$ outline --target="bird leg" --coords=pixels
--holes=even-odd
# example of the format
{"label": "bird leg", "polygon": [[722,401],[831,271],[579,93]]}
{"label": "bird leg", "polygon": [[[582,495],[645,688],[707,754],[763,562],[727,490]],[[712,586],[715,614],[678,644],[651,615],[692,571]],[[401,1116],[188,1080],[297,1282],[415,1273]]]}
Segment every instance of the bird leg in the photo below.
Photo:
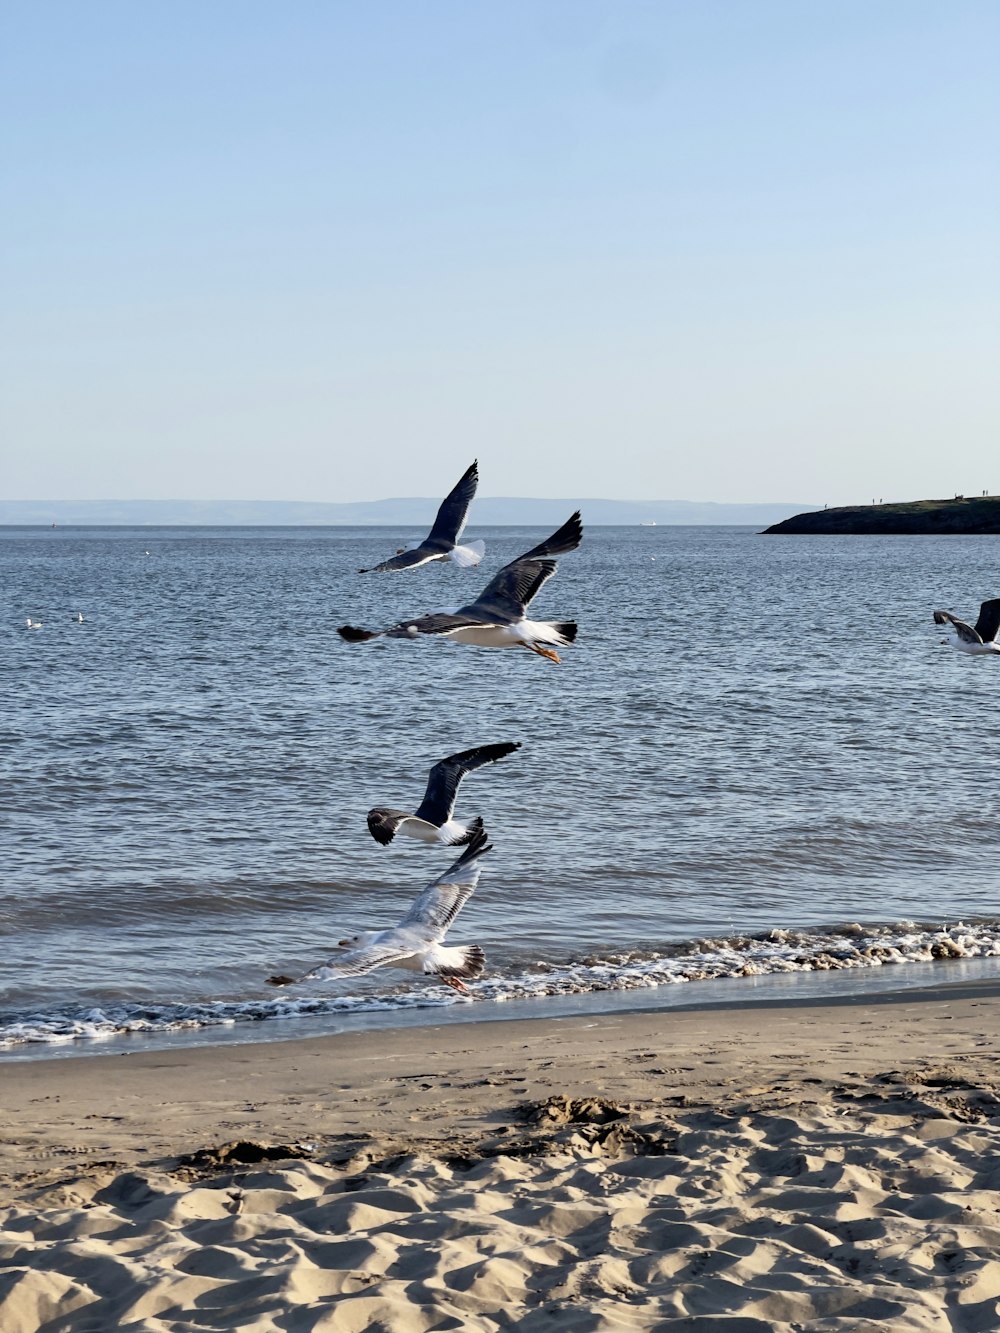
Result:
{"label": "bird leg", "polygon": [[526,645],[534,652],[540,655],[558,665],[561,660],[558,654],[552,649],[536,643],[531,643]]}
{"label": "bird leg", "polygon": [[441,979],[444,983],[461,994],[469,994],[469,991],[462,981],[456,977],[450,976],[442,976]]}

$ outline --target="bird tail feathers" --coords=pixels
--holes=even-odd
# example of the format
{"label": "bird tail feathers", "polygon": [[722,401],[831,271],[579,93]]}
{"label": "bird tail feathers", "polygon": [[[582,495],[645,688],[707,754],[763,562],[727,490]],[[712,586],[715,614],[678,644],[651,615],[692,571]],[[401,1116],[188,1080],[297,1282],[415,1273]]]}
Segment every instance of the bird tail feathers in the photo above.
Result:
{"label": "bird tail feathers", "polygon": [[478,816],[469,822],[464,835],[456,839],[451,845],[458,846],[468,846],[481,834],[485,837],[484,823],[482,817]]}
{"label": "bird tail feathers", "polygon": [[552,622],[551,627],[556,633],[564,644],[569,644],[575,642],[578,628],[576,622]]}
{"label": "bird tail feathers", "polygon": [[437,976],[467,979],[479,978],[484,971],[486,959],[483,949],[478,945],[448,947],[439,947],[434,963],[433,971]]}
{"label": "bird tail feathers", "polygon": [[514,630],[529,646],[533,643],[545,643],[559,645],[566,645],[574,642],[577,635],[577,622],[550,622],[525,620]]}
{"label": "bird tail feathers", "polygon": [[463,568],[475,567],[479,564],[485,552],[485,544],[481,539],[456,546],[449,552],[449,559]]}

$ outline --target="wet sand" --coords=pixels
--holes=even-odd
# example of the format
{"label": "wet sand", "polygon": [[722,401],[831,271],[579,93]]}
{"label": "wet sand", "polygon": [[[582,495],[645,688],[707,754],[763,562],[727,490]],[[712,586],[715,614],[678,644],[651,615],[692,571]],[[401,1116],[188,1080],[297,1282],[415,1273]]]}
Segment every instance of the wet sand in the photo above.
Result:
{"label": "wet sand", "polygon": [[106,1330],[393,1330],[479,1329],[813,1331],[996,1330],[1000,1317],[1000,986],[937,987],[875,1002],[600,1015],[559,1021],[474,1023],[282,1042],[4,1064],[0,1070],[4,1127],[0,1144],[0,1327],[7,1333],[102,1333]]}

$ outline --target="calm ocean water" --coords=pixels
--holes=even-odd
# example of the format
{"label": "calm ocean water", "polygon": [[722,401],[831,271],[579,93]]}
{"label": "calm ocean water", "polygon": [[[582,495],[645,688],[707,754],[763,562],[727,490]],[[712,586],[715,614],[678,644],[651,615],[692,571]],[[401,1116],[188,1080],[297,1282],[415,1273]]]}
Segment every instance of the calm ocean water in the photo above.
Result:
{"label": "calm ocean water", "polygon": [[289,1037],[306,1014],[397,1017],[416,1007],[462,1005],[445,987],[394,972],[276,993],[263,979],[316,966],[345,932],[393,923],[415,894],[448,863],[449,852],[406,841],[380,849],[366,832],[365,813],[375,803],[415,808],[433,761],[474,744],[513,739],[524,749],[463,783],[457,813],[483,816],[496,847],[450,941],[483,943],[489,960],[479,1009],[559,994],[655,987],[707,978],[845,968],[911,961],[1000,956],[995,864],[1000,850],[996,746],[1000,661],[969,659],[939,645],[930,612],[940,606],[974,619],[981,598],[1000,595],[997,538],[765,538],[746,528],[587,528],[581,551],[564,558],[532,609],[542,618],[579,620],[579,639],[556,668],[534,655],[424,642],[341,643],[337,624],[387,625],[404,616],[470,600],[499,565],[546,536],[546,530],[469,527],[488,547],[479,571],[436,566],[383,577],[355,572],[421,532],[385,529],[0,529],[4,603],[0,761],[4,792],[0,846],[0,1041],[9,1049],[123,1031],[154,1032],[282,1017]]}

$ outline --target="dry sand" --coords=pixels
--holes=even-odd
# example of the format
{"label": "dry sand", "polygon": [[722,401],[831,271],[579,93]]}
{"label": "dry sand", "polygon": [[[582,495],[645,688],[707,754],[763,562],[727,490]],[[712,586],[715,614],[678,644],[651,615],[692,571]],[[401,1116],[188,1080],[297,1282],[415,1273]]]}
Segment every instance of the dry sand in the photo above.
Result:
{"label": "dry sand", "polygon": [[493,1022],[278,1043],[17,1063],[2,1068],[4,1131],[0,1154],[0,1329],[5,1333],[117,1333],[121,1330],[529,1330],[725,1330],[729,1333],[1000,1329],[1000,1075],[994,1055],[1000,1030],[1000,990],[987,986],[940,989],[878,1003],[634,1014],[536,1022]]}

